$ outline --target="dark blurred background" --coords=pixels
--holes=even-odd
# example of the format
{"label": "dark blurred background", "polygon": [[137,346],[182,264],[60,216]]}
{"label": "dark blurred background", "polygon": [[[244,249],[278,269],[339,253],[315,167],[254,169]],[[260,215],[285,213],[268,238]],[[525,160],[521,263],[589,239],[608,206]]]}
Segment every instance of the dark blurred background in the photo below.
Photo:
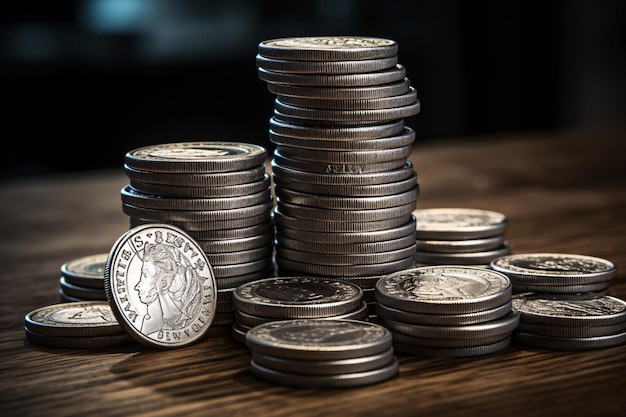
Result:
{"label": "dark blurred background", "polygon": [[271,38],[316,35],[358,35],[392,38],[399,43],[399,62],[403,64],[422,104],[422,112],[405,122],[416,130],[418,142],[435,141],[442,138],[549,129],[603,129],[623,126],[626,105],[625,2],[617,0],[524,1],[400,0],[320,0],[310,1],[266,0],[124,0],[42,1],[22,0],[3,3],[0,33],[3,159],[0,170],[1,178],[122,166],[125,153],[133,148],[159,143],[200,140],[253,142],[273,149],[267,138],[268,120],[272,113],[274,97],[256,74],[255,59],[258,43]]}

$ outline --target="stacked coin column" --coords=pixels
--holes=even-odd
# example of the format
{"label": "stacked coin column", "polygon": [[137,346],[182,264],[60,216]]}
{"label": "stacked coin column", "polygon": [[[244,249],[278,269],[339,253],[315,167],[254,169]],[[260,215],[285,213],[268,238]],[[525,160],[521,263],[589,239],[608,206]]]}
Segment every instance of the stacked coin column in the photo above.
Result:
{"label": "stacked coin column", "polygon": [[123,210],[130,218],[131,227],[146,223],[166,223],[180,228],[196,241],[205,253],[215,273],[218,296],[214,325],[230,325],[234,320],[232,298],[232,292],[237,285],[273,275],[273,250],[274,228],[272,217],[273,198],[271,194],[271,180],[266,171],[267,150],[259,145],[229,142],[183,142],[153,145],[129,151],[126,155],[124,169],[131,182],[121,190]]}
{"label": "stacked coin column", "polygon": [[419,191],[416,173],[408,160],[415,137],[414,130],[404,125],[404,119],[419,112],[420,104],[402,65],[398,65],[397,42],[387,39],[336,37],[308,37],[270,40],[259,43],[256,60],[259,76],[276,96],[274,114],[270,119],[269,137],[275,148],[271,164],[277,200],[274,214],[276,225],[276,261],[279,275],[294,274],[340,277],[358,282],[373,301],[374,277],[411,267],[415,250],[415,223],[411,213],[415,209]]}

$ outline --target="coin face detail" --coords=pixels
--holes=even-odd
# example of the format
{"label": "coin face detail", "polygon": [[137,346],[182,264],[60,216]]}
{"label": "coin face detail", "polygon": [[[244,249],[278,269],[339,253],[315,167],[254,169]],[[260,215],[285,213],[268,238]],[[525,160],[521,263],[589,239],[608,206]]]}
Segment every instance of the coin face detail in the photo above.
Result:
{"label": "coin face detail", "polygon": [[267,57],[300,60],[333,60],[356,59],[371,59],[388,57],[397,54],[398,44],[394,40],[370,37],[346,36],[312,36],[306,37],[280,38],[263,41],[258,46],[259,54]]}
{"label": "coin face detail", "polygon": [[117,319],[136,340],[148,346],[168,348],[181,347],[194,343],[204,336],[214,320],[217,299],[217,290],[213,270],[205,254],[196,242],[182,230],[171,225],[158,223],[138,226],[126,232],[113,246],[106,263],[104,278],[106,296]]}
{"label": "coin face detail", "polygon": [[512,298],[513,306],[522,314],[526,317],[530,316],[560,319],[590,318],[588,321],[601,321],[597,319],[602,319],[606,321],[612,318],[616,318],[622,321],[626,320],[626,302],[615,297],[609,296],[589,296],[574,294],[547,294],[526,293],[522,294],[518,294]]}

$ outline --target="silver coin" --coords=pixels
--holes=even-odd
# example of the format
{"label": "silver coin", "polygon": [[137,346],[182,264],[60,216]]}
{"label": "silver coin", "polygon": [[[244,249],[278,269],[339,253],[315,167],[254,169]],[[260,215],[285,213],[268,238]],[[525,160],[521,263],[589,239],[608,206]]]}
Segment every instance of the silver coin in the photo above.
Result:
{"label": "silver coin", "polygon": [[279,164],[277,160],[272,159],[271,166],[273,173],[273,177],[292,182],[300,182],[310,184],[334,186],[341,186],[345,187],[350,186],[357,188],[365,186],[389,184],[403,181],[412,176],[417,175],[410,161],[406,161],[401,167],[387,171],[367,173],[325,173],[311,172],[289,168]]}
{"label": "silver coin", "polygon": [[382,318],[412,324],[418,324],[434,326],[454,326],[469,325],[486,322],[498,319],[504,316],[511,311],[512,302],[510,301],[502,305],[494,308],[472,313],[456,314],[434,314],[414,313],[393,308],[381,303],[377,303],[376,308],[377,315]]}
{"label": "silver coin", "polygon": [[452,358],[473,357],[486,355],[498,352],[508,348],[511,344],[511,336],[500,341],[490,344],[479,346],[453,348],[427,347],[396,342],[394,341],[393,345],[395,352],[402,354],[416,356],[435,358]]}
{"label": "silver coin", "polygon": [[39,345],[57,348],[70,349],[89,349],[104,348],[132,343],[135,340],[126,332],[117,334],[97,336],[74,336],[70,337],[56,336],[51,336],[34,332],[26,327],[25,330],[26,341]]}
{"label": "silver coin", "polygon": [[73,259],[61,265],[60,270],[62,275],[68,283],[81,286],[100,289],[104,289],[104,269],[108,253],[101,253],[103,254],[89,255]]}
{"label": "silver coin", "polygon": [[283,152],[283,147],[293,147],[301,149],[308,149],[318,151],[354,151],[356,152],[361,151],[386,150],[402,148],[413,144],[415,140],[415,131],[409,127],[405,127],[401,134],[394,136],[388,136],[380,138],[369,139],[339,140],[300,138],[283,135],[270,130],[269,133],[270,141],[280,147],[279,152],[288,157],[290,156],[288,152]]}
{"label": "silver coin", "polygon": [[276,241],[275,245],[295,250],[320,254],[342,254],[363,253],[386,252],[392,251],[410,246],[414,241],[414,234],[396,239],[386,240],[378,242],[360,243],[318,243],[314,241],[309,242],[288,238],[284,236],[280,236],[280,241]]}
{"label": "silver coin", "polygon": [[220,282],[224,281],[224,278],[230,278],[235,279],[235,277],[248,276],[255,273],[264,274],[269,270],[273,262],[272,257],[266,257],[256,260],[243,263],[223,265],[217,265],[213,266],[214,273],[217,281]]}
{"label": "silver coin", "polygon": [[192,187],[219,186],[231,186],[251,183],[262,180],[266,174],[265,165],[261,164],[246,170],[241,170],[229,172],[201,173],[172,173],[152,172],[135,169],[125,164],[124,169],[125,174],[132,181],[139,181],[143,183],[170,186]]}
{"label": "silver coin", "polygon": [[585,350],[598,349],[618,346],[626,343],[626,332],[622,332],[614,334],[594,337],[557,337],[545,336],[517,331],[514,335],[515,342],[525,345],[541,348],[556,350]]}
{"label": "silver coin", "polygon": [[405,94],[410,91],[410,81],[406,76],[403,80],[393,83],[374,86],[340,88],[322,87],[311,87],[268,83],[267,87],[269,91],[276,95],[308,98],[315,98],[331,100],[358,100],[375,99]]}
{"label": "silver coin", "polygon": [[202,248],[205,253],[219,254],[220,253],[228,253],[244,251],[262,248],[271,247],[274,237],[273,229],[263,234],[260,234],[247,237],[231,239],[209,240],[197,240],[198,245]]}
{"label": "silver coin", "polygon": [[215,267],[222,265],[230,265],[246,263],[261,259],[271,258],[273,254],[273,246],[270,244],[265,246],[233,252],[220,252],[214,253],[206,251],[205,254],[210,263]]}
{"label": "silver coin", "polygon": [[276,145],[275,152],[285,157],[299,161],[324,163],[329,164],[375,164],[401,160],[405,161],[410,156],[412,148],[411,144],[396,148],[373,150],[349,150],[345,151],[337,150],[314,150],[282,145]]}
{"label": "silver coin", "polygon": [[[171,224],[184,230],[196,240],[211,240],[205,238],[206,234],[210,235],[216,232],[224,231],[228,229],[239,229],[257,226],[268,222],[272,222],[272,207],[268,207],[267,211],[239,218],[229,219],[221,219],[209,221],[177,221],[169,220],[165,222]],[[151,220],[133,216],[129,216],[131,228],[139,225],[146,224],[162,223],[162,220],[155,219]]]}
{"label": "silver coin", "polygon": [[505,236],[503,235],[496,236],[478,239],[456,240],[432,240],[416,239],[417,249],[419,252],[438,253],[447,253],[452,254],[467,253],[484,252],[496,249],[502,246],[505,241]]}
{"label": "silver coin", "polygon": [[350,74],[365,73],[384,70],[391,68],[398,64],[398,59],[397,55],[382,58],[372,59],[329,61],[311,61],[282,59],[272,58],[257,54],[255,61],[257,66],[265,69],[271,71],[291,73],[316,74]]}
{"label": "silver coin", "polygon": [[399,227],[411,221],[411,214],[407,215],[378,221],[362,222],[321,221],[311,220],[293,217],[283,214],[278,206],[274,208],[274,215],[275,223],[278,227],[319,232],[328,232],[332,233],[339,232],[361,232],[383,230]]}
{"label": "silver coin", "polygon": [[375,264],[391,262],[412,256],[415,252],[415,244],[406,247],[386,252],[354,253],[349,253],[345,254],[335,253],[330,254],[324,253],[299,251],[283,247],[280,245],[276,245],[276,256],[285,259],[293,261],[311,264],[322,265],[347,266],[352,265]]}
{"label": "silver coin", "polygon": [[[66,281],[65,277],[61,276],[59,280],[60,287],[66,295],[82,300],[95,300],[106,301],[107,299],[104,291],[104,287],[100,288],[95,288],[82,286],[73,284]],[[104,284],[104,276],[102,280]]]}
{"label": "silver coin", "polygon": [[374,355],[385,351],[391,346],[392,336],[390,332],[382,326],[362,321],[339,319],[330,320],[308,319],[293,319],[276,321],[256,326],[246,333],[246,344],[253,352],[284,358],[311,360],[325,360],[346,359]]}
{"label": "silver coin", "polygon": [[480,336],[468,338],[432,338],[410,335],[392,331],[393,335],[393,343],[400,343],[404,345],[408,345],[425,348],[440,349],[459,349],[477,347],[494,344],[502,341],[508,339],[510,340],[512,336],[512,331],[503,335],[496,335]]}
{"label": "silver coin", "polygon": [[389,262],[373,264],[353,265],[318,265],[292,261],[281,257],[276,257],[275,261],[277,265],[280,274],[291,274],[295,273],[329,277],[338,277],[349,280],[350,277],[370,276],[388,274],[407,269],[413,265],[412,257]]}
{"label": "silver coin", "polygon": [[494,211],[468,208],[432,208],[428,209],[421,209],[415,210],[414,214],[417,220],[416,227],[418,234],[418,239],[435,239],[444,240],[467,239],[476,239],[491,236],[501,235],[505,233],[507,226],[507,219],[505,215]]}
{"label": "silver coin", "polygon": [[446,314],[456,314],[471,313],[495,308],[509,301],[512,293],[512,286],[510,280],[504,274],[486,269],[466,266],[427,266],[404,270],[381,278],[376,285],[376,298],[381,303],[394,308],[415,313]]}
{"label": "silver coin", "polygon": [[[240,219],[270,213],[273,207],[273,200],[269,200],[267,203],[244,207],[219,210],[175,210],[153,209],[122,203],[122,209],[124,213],[132,217],[150,220],[155,220],[162,223],[177,222],[207,222]],[[240,227],[245,226],[242,223]]]}
{"label": "silver coin", "polygon": [[106,295],[116,318],[133,338],[143,344],[154,347],[173,348],[189,345],[201,339],[211,325],[214,317],[217,291],[215,277],[211,266],[202,249],[183,230],[167,224],[138,226],[124,233],[114,244],[106,263],[104,278]]}
{"label": "silver coin", "polygon": [[258,316],[280,318],[315,318],[327,316],[334,316],[351,312],[361,305],[363,294],[360,287],[347,281],[330,278],[298,277],[274,277],[239,285],[233,292],[233,301],[235,308],[244,312]]}
{"label": "silver coin", "polygon": [[400,159],[383,162],[371,163],[335,163],[315,162],[296,159],[284,156],[279,151],[275,149],[273,159],[278,165],[295,170],[306,171],[311,173],[332,174],[354,174],[375,173],[397,169],[406,165],[406,160]]}
{"label": "silver coin", "polygon": [[176,186],[147,183],[135,180],[130,180],[130,185],[133,190],[139,193],[164,197],[177,198],[207,198],[230,197],[243,196],[258,193],[271,187],[271,178],[267,173],[261,181],[233,185],[215,186]]}
{"label": "silver coin", "polygon": [[199,141],[201,142],[183,142],[151,145],[135,149],[125,153],[125,164],[130,167],[139,170],[154,172],[186,173],[202,173],[238,171],[254,168],[264,163],[267,157],[267,151],[264,147],[253,144],[230,142]]}
{"label": "silver coin", "polygon": [[394,120],[406,118],[417,115],[420,111],[421,107],[420,101],[415,97],[415,101],[410,104],[397,107],[369,109],[349,110],[324,109],[292,105],[282,102],[279,98],[275,98],[274,107],[276,111],[283,115],[298,119],[318,120],[343,122],[348,122],[351,124],[365,122],[369,122],[382,123]]}
{"label": "silver coin", "polygon": [[275,186],[275,192],[280,201],[292,204],[325,209],[338,210],[358,210],[379,209],[404,206],[417,200],[419,193],[419,186],[416,182],[411,189],[397,194],[369,197],[350,197],[319,195],[305,193],[277,186]]}
{"label": "silver coin", "polygon": [[626,322],[626,301],[616,297],[607,295],[603,296],[598,296],[590,294],[551,294],[523,293],[512,296],[513,305],[520,313],[523,322],[555,326],[576,327],[584,327],[607,326]]}
{"label": "silver coin", "polygon": [[83,337],[113,335],[126,333],[115,317],[107,301],[80,301],[49,305],[34,310],[25,315],[24,321],[25,327],[31,331],[42,335],[64,337]]}
{"label": "silver coin", "polygon": [[626,321],[616,324],[604,326],[582,327],[578,326],[574,327],[570,326],[560,326],[532,323],[521,321],[517,329],[520,332],[532,334],[540,336],[571,338],[584,338],[606,336],[626,331]]}
{"label": "silver coin", "polygon": [[216,276],[216,283],[218,289],[233,288],[233,289],[239,285],[261,279],[272,277],[276,275],[273,266],[273,262],[264,269],[260,269],[246,274],[242,274],[222,277]]}
{"label": "silver coin", "polygon": [[359,87],[388,84],[403,80],[406,76],[406,68],[399,63],[392,68],[374,72],[354,74],[307,74],[289,73],[270,71],[259,67],[257,72],[260,79],[268,83],[321,87]]}
{"label": "silver coin", "polygon": [[492,268],[505,274],[515,283],[535,285],[583,285],[606,282],[615,277],[617,272],[615,264],[607,260],[597,257],[574,254],[546,253],[528,253],[511,255],[496,259],[491,262]]}
{"label": "silver coin", "polygon": [[495,336],[500,337],[500,340],[511,335],[513,331],[517,328],[520,321],[520,314],[513,308],[504,316],[500,318],[486,322],[471,324],[454,326],[432,325],[406,323],[386,318],[382,320],[383,325],[393,332],[421,338],[434,339],[478,339]]}
{"label": "silver coin", "polygon": [[433,252],[417,251],[415,255],[415,261],[422,264],[441,265],[488,265],[494,259],[510,254],[511,250],[510,245],[505,241],[500,247],[486,251],[474,252],[445,253],[437,252]]}
{"label": "silver coin", "polygon": [[350,99],[338,100],[334,99],[312,98],[308,97],[304,98],[287,95],[277,95],[277,100],[286,105],[308,108],[334,110],[370,110],[398,108],[414,104],[418,100],[416,90],[410,86],[409,91],[400,95],[373,99]]}
{"label": "silver coin", "polygon": [[348,128],[373,126],[390,123],[398,120],[399,119],[387,120],[377,120],[373,119],[369,120],[363,119],[355,120],[347,118],[343,120],[337,119],[333,120],[329,119],[319,119],[307,118],[286,114],[277,109],[275,104],[273,112],[273,117],[286,123],[301,125],[307,127],[330,128]]}
{"label": "silver coin", "polygon": [[291,124],[279,119],[275,117],[271,117],[269,121],[270,130],[277,134],[294,138],[324,140],[361,140],[374,139],[397,135],[404,129],[404,119],[396,120],[387,123],[362,126],[342,127],[332,127],[306,126],[299,124]]}
{"label": "silver coin", "polygon": [[513,287],[514,293],[520,293],[533,292],[544,293],[567,294],[593,293],[608,290],[609,286],[609,281],[589,284],[571,285],[538,285],[518,283],[513,281]]}
{"label": "silver coin", "polygon": [[277,206],[281,212],[291,217],[312,220],[334,222],[364,222],[381,221],[399,217],[410,218],[414,225],[414,219],[411,214],[418,202],[413,201],[406,205],[376,209],[338,210],[332,210],[324,208],[306,206],[288,203],[277,199]]}
{"label": "silver coin", "polygon": [[235,239],[241,239],[250,238],[261,235],[273,234],[274,227],[274,223],[271,219],[264,222],[237,228],[232,228],[209,230],[198,230],[200,231],[186,230],[185,224],[184,226],[177,226],[187,231],[189,235],[201,244],[201,241],[227,241]]}
{"label": "silver coin", "polygon": [[395,40],[371,37],[347,36],[308,36],[306,37],[293,37],[264,40],[258,44],[258,53],[264,56],[282,59],[307,60],[314,61],[332,61],[353,59],[357,60],[382,58],[396,55],[399,48]]}

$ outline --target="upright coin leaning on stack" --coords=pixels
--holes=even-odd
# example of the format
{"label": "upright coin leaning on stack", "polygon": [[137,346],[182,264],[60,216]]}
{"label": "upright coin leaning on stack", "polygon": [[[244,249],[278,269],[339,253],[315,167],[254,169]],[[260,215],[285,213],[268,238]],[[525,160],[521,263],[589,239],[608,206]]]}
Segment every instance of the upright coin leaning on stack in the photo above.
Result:
{"label": "upright coin leaning on stack", "polygon": [[273,198],[271,194],[271,180],[265,169],[267,150],[259,145],[230,142],[182,142],[147,146],[130,151],[126,154],[124,170],[131,183],[120,190],[124,212],[130,216],[132,226],[148,223],[164,223],[179,227],[190,235],[202,248],[213,268],[218,290],[218,301],[214,325],[230,325],[233,321],[232,291],[239,284],[273,275],[273,250],[274,228],[272,216]]}
{"label": "upright coin leaning on stack", "polygon": [[274,214],[276,225],[276,262],[279,274],[299,274],[337,277],[358,281],[365,293],[366,301],[373,301],[373,288],[379,276],[412,266],[415,249],[415,222],[412,216],[419,192],[416,173],[408,160],[415,137],[414,130],[404,125],[404,119],[420,112],[420,103],[403,66],[398,64],[397,44],[394,40],[360,37],[300,37],[269,40],[260,42],[256,59],[259,77],[276,96],[274,114],[270,119],[269,137],[275,148],[271,164],[277,199]]}

